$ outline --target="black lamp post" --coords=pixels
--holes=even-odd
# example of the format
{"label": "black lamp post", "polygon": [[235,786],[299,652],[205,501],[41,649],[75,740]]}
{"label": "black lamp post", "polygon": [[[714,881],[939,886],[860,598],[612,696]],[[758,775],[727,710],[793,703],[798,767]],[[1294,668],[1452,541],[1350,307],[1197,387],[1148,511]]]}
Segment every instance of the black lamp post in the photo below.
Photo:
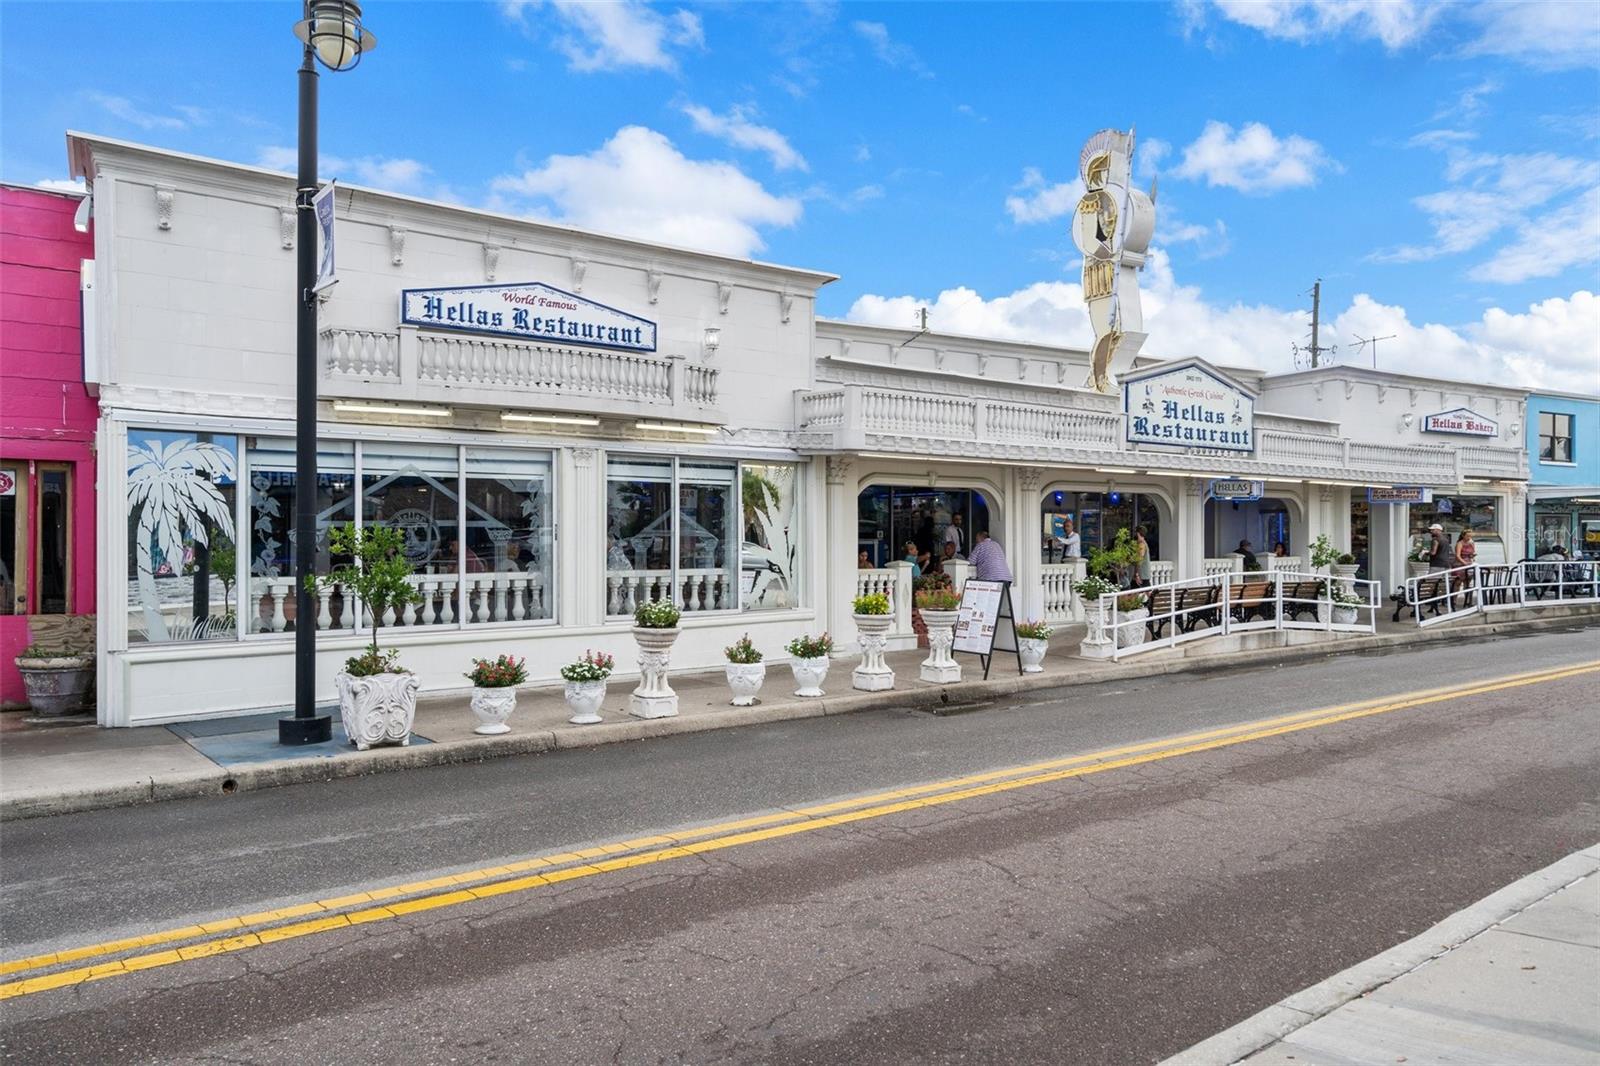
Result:
{"label": "black lamp post", "polygon": [[331,716],[317,713],[315,699],[316,603],[305,582],[315,572],[317,481],[317,296],[313,290],[318,266],[317,225],[312,201],[317,191],[317,61],[333,71],[348,70],[358,63],[362,54],[376,46],[375,38],[360,23],[361,8],[354,0],[304,0],[303,19],[294,26],[295,35],[305,44],[298,74],[298,111],[299,145],[297,185],[296,380],[296,475],[294,504],[296,617],[295,622],[295,715],[279,721],[280,744],[307,745],[331,739]]}

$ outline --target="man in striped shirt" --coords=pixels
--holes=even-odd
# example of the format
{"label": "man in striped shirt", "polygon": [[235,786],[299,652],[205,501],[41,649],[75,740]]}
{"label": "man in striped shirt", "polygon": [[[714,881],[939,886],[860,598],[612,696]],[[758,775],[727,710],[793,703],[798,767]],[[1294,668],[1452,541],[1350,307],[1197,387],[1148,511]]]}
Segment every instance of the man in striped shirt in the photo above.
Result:
{"label": "man in striped shirt", "polygon": [[968,560],[974,567],[973,578],[982,581],[1012,581],[1013,576],[1006,559],[1003,547],[991,539],[986,531],[978,531],[975,535],[975,542]]}

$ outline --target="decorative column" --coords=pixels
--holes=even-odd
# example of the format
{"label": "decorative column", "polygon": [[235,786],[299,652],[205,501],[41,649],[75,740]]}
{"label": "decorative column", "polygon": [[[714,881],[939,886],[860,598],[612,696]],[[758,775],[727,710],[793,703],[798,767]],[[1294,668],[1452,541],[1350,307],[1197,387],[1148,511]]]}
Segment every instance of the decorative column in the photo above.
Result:
{"label": "decorative column", "polygon": [[1041,529],[1039,488],[1043,478],[1043,471],[1036,467],[1015,468],[1013,486],[1005,510],[1006,539],[1004,545],[1013,576],[1012,605],[1019,619],[1035,619],[1044,617],[1043,574],[1040,545]]}
{"label": "decorative column", "polygon": [[1205,481],[1197,478],[1188,478],[1183,480],[1183,488],[1177,502],[1178,547],[1175,561],[1177,580],[1186,580],[1202,577],[1204,568],[1205,514]]}
{"label": "decorative column", "polygon": [[579,446],[565,452],[570,461],[569,475],[560,481],[561,508],[559,512],[561,564],[554,575],[560,593],[558,600],[561,625],[596,625],[605,621],[607,592],[604,579],[608,529],[603,478],[596,447]]}
{"label": "decorative column", "polygon": [[851,610],[856,585],[857,497],[855,480],[851,476],[854,458],[846,455],[826,456],[826,510],[827,531],[823,555],[827,574],[828,598],[821,615],[838,645],[853,633]]}

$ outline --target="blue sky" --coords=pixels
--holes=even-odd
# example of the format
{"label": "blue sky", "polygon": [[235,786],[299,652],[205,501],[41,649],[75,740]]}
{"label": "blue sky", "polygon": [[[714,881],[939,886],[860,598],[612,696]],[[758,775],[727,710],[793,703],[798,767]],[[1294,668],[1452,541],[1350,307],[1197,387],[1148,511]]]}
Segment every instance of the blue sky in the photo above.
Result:
{"label": "blue sky", "polygon": [[[1067,225],[1081,143],[1101,126],[1138,127],[1138,173],[1159,177],[1157,252],[1143,278],[1150,353],[1286,369],[1307,326],[1310,283],[1322,277],[1326,334],[1346,360],[1371,362],[1355,338],[1379,336],[1380,363],[1397,370],[1596,391],[1600,383],[1600,3],[1328,3],[1321,0],[1164,4],[401,4],[372,0],[365,13],[381,44],[355,72],[322,77],[323,176],[841,273],[820,297],[822,314],[902,325],[925,303],[937,329],[1076,344],[1089,340]],[[76,128],[234,160],[290,166],[294,141],[295,4],[6,4],[2,5],[0,177],[23,184],[66,178],[62,130]]]}

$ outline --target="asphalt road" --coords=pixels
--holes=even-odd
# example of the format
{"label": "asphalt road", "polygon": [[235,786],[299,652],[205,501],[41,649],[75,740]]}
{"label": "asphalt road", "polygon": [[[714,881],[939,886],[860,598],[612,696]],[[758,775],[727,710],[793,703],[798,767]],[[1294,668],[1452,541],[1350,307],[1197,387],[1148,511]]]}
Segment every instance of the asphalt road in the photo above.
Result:
{"label": "asphalt road", "polygon": [[[1522,875],[1600,839],[1600,672],[1439,701],[1278,735],[804,830],[14,998],[0,1005],[5,1057],[18,1062],[657,1062],[1155,1062],[1311,983],[1390,946]],[[1071,690],[1055,698],[939,718],[891,709],[872,713],[18,823],[1,826],[3,960],[534,856],[1312,709],[1600,659],[1600,635],[1593,629]]]}

